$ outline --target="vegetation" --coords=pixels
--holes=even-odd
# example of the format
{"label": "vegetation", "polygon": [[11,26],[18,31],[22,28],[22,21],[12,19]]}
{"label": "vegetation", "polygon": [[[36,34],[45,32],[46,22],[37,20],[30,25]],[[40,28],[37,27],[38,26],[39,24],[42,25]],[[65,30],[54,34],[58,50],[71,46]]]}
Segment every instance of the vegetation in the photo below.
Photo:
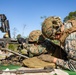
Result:
{"label": "vegetation", "polygon": [[17,50],[17,46],[19,45],[16,44],[9,44],[8,48],[15,51]]}
{"label": "vegetation", "polygon": [[6,66],[1,64],[0,66],[0,70],[6,70],[7,68],[8,67],[11,71],[13,69],[17,69],[21,67],[19,66],[10,64]]}
{"label": "vegetation", "polygon": [[63,21],[66,22],[67,20],[76,19],[76,11],[72,12],[71,12],[68,14],[69,15],[65,17]]}
{"label": "vegetation", "polygon": [[22,37],[21,34],[18,34],[17,37],[18,38]]}

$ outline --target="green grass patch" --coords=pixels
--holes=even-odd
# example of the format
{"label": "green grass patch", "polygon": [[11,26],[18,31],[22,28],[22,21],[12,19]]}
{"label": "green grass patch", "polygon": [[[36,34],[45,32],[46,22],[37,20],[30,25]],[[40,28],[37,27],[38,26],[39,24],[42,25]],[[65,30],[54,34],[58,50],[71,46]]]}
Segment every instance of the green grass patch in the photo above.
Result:
{"label": "green grass patch", "polygon": [[63,70],[66,72],[70,75],[76,75],[76,72],[67,70]]}
{"label": "green grass patch", "polygon": [[14,50],[18,50],[17,49],[18,44],[9,44],[8,49]]}
{"label": "green grass patch", "polygon": [[1,64],[0,66],[0,70],[4,70],[8,68],[9,70],[16,69],[20,68],[22,66],[14,65],[9,64],[11,65],[6,65],[6,66]]}

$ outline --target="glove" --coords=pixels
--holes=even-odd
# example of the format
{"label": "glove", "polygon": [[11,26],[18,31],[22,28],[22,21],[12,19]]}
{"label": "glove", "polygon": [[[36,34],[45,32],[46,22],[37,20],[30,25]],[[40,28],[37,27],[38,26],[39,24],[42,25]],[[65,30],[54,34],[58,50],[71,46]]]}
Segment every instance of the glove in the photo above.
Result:
{"label": "glove", "polygon": [[52,56],[48,54],[43,54],[37,57],[42,60],[47,62],[51,62],[52,63],[53,62],[55,57]]}

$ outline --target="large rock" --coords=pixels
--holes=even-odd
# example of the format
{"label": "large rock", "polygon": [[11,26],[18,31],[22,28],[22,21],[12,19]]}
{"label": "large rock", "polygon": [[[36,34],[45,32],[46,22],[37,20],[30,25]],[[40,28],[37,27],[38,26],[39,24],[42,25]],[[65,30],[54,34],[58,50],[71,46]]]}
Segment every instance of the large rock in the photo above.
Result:
{"label": "large rock", "polygon": [[32,57],[34,58],[30,58],[23,60],[23,64],[28,67],[31,68],[43,68],[47,66],[49,66],[55,68],[55,64],[53,63],[45,62],[41,60],[36,57]]}

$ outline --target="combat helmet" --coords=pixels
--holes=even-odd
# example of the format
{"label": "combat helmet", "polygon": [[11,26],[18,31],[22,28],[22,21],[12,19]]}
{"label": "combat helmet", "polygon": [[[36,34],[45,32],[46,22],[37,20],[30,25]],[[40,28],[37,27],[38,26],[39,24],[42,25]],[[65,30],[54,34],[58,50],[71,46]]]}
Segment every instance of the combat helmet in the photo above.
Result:
{"label": "combat helmet", "polygon": [[33,30],[29,35],[29,40],[28,38],[29,42],[40,42],[44,41],[45,38],[43,36],[41,31],[39,30]]}
{"label": "combat helmet", "polygon": [[3,37],[5,38],[9,38],[8,32],[6,32]]}
{"label": "combat helmet", "polygon": [[51,17],[46,18],[42,24],[42,32],[44,35],[46,37],[50,39],[54,39],[56,34],[59,34],[61,31],[61,29],[60,29],[62,25],[62,23],[60,17],[51,16]]}

